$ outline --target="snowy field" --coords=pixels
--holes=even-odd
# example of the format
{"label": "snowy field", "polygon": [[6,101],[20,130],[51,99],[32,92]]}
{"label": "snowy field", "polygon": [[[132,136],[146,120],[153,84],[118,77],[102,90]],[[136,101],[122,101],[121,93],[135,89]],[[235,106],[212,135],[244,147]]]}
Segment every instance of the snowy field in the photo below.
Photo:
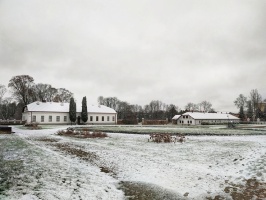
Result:
{"label": "snowy field", "polygon": [[85,139],[60,136],[54,134],[63,127],[54,127],[49,129],[35,130],[27,130],[13,127],[14,135],[0,135],[0,199],[17,200],[85,200],[108,199],[112,200],[127,199],[229,199],[266,199],[266,135],[224,136],[188,136],[186,143],[158,143],[148,142],[149,135],[135,134],[107,133],[109,137],[100,139]]}

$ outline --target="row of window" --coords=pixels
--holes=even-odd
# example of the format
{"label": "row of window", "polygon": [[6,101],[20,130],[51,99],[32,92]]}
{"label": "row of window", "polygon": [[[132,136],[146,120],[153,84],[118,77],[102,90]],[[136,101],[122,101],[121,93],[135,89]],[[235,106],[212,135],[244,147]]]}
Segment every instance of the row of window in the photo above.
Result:
{"label": "row of window", "polygon": [[[49,122],[52,122],[53,120],[53,116],[49,116],[48,119]],[[56,122],[60,122],[60,116],[56,116]],[[34,122],[36,122],[36,115],[33,115],[32,120]],[[41,116],[41,122],[44,122],[45,118],[45,116]],[[66,122],[67,122],[67,116],[64,116],[63,121]],[[105,121],[105,116],[102,116],[101,121]],[[107,116],[106,121],[110,121],[110,116]],[[96,121],[99,121],[99,116],[94,116],[96,117]],[[90,121],[93,121],[93,116],[90,116]],[[115,117],[113,115],[112,117],[112,121],[115,121]]]}
{"label": "row of window", "polygon": [[[102,116],[101,121],[105,121],[105,116]],[[110,121],[110,116],[107,116],[106,121]],[[96,117],[96,121],[99,121],[99,116],[94,116]],[[90,116],[90,121],[93,121],[93,116]],[[115,121],[115,117],[113,115],[112,117],[112,121]]]}
{"label": "row of window", "polygon": [[[48,119],[49,122],[52,122],[53,120],[53,116],[49,116]],[[60,122],[60,116],[56,116],[56,122]],[[36,122],[36,115],[33,115],[32,120],[34,122]],[[41,122],[44,122],[45,118],[45,116],[41,116]],[[66,122],[67,122],[67,116],[64,116],[63,121]]]}
{"label": "row of window", "polygon": [[[181,121],[179,122],[183,124],[185,122],[183,120],[179,120]],[[192,121],[187,121],[188,124],[192,124]]]}

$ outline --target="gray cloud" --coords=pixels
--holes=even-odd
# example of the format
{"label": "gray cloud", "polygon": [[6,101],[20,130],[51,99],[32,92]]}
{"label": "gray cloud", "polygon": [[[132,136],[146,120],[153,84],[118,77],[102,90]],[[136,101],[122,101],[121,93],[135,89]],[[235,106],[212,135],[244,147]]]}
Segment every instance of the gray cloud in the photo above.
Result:
{"label": "gray cloud", "polygon": [[235,110],[233,103],[234,99],[241,93],[248,95],[250,90],[257,88],[266,99],[265,87],[266,61],[266,26],[264,21],[266,4],[263,0],[247,1],[233,1],[229,0],[217,1],[206,0],[202,1],[161,1],[157,0],[131,1],[118,0],[114,1],[87,1],[83,0],[73,1],[45,1],[37,0],[15,1],[1,0],[0,5],[0,52],[1,84],[7,84],[11,77],[20,74],[28,74],[35,78],[35,82],[49,83],[56,87],[64,87],[72,91],[80,102],[85,94],[90,102],[96,102],[97,96],[116,96],[131,103],[143,105],[155,99],[161,100],[167,103],[173,103],[182,108],[189,102],[197,103],[203,100],[209,100],[217,110]]}

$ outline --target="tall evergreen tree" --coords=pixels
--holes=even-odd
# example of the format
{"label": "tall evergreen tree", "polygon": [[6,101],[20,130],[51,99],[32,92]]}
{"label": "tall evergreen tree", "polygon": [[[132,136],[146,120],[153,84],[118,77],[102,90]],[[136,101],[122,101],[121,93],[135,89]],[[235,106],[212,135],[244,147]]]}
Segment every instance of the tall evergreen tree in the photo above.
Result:
{"label": "tall evergreen tree", "polygon": [[251,120],[253,120],[253,113],[251,101],[248,101],[247,115],[247,117]]}
{"label": "tall evergreen tree", "polygon": [[70,98],[69,111],[69,116],[71,123],[76,121],[76,104],[73,97]]}
{"label": "tall evergreen tree", "polygon": [[83,122],[87,122],[88,118],[87,104],[86,97],[87,96],[83,97],[82,102],[82,107],[81,118]]}
{"label": "tall evergreen tree", "polygon": [[245,116],[243,106],[240,106],[239,118],[243,121],[245,118]]}

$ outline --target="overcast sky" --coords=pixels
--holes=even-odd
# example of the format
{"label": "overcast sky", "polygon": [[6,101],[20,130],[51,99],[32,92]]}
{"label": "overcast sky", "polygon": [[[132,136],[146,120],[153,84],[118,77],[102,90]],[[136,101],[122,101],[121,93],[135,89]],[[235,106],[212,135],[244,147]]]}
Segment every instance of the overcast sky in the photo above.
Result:
{"label": "overcast sky", "polygon": [[4,0],[0,0],[0,83],[7,86],[10,79],[17,75],[29,75],[33,77],[36,83],[46,83],[58,88],[63,87],[73,92],[76,100],[81,102],[83,96],[87,96],[88,104],[93,104],[97,102],[97,97],[101,95],[105,97],[114,96],[129,103],[144,105],[153,100],[159,100],[168,104],[172,103],[183,109],[188,102],[198,103],[204,100],[210,101],[215,109],[219,111],[237,111],[233,102],[240,93],[248,96],[251,89],[258,89],[264,100],[266,96],[266,0],[260,0],[123,0]]}

